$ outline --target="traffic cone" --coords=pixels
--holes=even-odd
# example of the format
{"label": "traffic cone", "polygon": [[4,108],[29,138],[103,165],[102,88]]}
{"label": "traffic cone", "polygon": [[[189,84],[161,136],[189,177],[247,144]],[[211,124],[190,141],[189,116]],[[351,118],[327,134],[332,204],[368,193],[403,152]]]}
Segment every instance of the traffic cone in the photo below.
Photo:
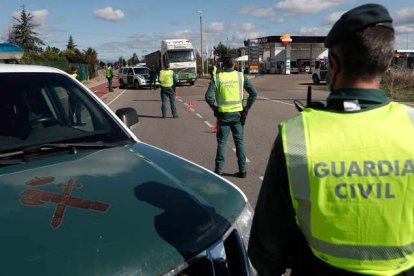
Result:
{"label": "traffic cone", "polygon": [[194,108],[192,102],[192,100],[189,100],[187,105],[187,109]]}
{"label": "traffic cone", "polygon": [[178,99],[179,97],[178,92],[175,92],[175,99]]}
{"label": "traffic cone", "polygon": [[218,119],[216,119],[216,123],[215,127],[214,127],[210,129],[210,133],[216,133],[218,129]]}

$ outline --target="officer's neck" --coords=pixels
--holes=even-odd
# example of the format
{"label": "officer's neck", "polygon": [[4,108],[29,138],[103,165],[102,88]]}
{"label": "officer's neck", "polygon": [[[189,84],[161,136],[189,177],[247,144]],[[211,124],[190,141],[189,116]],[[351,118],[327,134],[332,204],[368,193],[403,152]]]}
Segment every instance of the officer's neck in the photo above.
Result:
{"label": "officer's neck", "polygon": [[379,78],[368,79],[357,79],[351,80],[342,78],[342,76],[338,74],[335,81],[334,85],[334,89],[349,88],[371,89],[379,89],[380,85],[380,83]]}

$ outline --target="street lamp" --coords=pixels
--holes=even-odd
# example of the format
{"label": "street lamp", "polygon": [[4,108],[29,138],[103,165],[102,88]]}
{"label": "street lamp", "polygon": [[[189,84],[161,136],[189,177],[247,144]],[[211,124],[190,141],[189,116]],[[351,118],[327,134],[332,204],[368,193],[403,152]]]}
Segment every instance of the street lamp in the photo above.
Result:
{"label": "street lamp", "polygon": [[204,66],[203,49],[203,42],[202,25],[202,11],[197,11],[198,14],[199,12],[200,18],[200,45],[201,65],[201,75],[204,75]]}

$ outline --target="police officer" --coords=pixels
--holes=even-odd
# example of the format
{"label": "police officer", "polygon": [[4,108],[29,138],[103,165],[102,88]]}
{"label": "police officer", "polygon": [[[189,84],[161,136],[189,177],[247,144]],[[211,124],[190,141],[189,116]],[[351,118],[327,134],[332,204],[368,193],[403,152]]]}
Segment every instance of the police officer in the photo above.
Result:
{"label": "police officer", "polygon": [[153,67],[149,70],[150,80],[150,89],[153,90],[151,89],[156,89],[157,72],[155,68],[155,66],[151,66]]}
{"label": "police officer", "polygon": [[78,75],[78,71],[76,67],[74,65],[73,67],[72,65],[71,70],[70,76],[75,79],[78,79],[79,81]]}
{"label": "police officer", "polygon": [[[87,124],[82,121],[82,105],[79,100],[78,98],[73,91],[70,91],[69,95],[70,113],[70,118],[72,125],[79,126],[83,126]],[[74,66],[72,66],[70,76],[75,79],[79,79],[78,73],[78,69]]]}
{"label": "police officer", "polygon": [[413,275],[414,257],[414,177],[414,109],[387,99],[384,91],[379,88],[380,77],[390,64],[394,50],[394,31],[391,18],[386,8],[377,4],[366,4],[346,12],[334,25],[325,40],[329,61],[328,86],[331,90],[325,108],[307,108],[294,118],[281,123],[268,163],[255,211],[249,245],[249,257],[260,275],[281,275],[287,268],[291,268],[291,275]]}
{"label": "police officer", "polygon": [[[218,127],[216,135],[218,144],[215,162],[215,172],[222,176],[225,161],[226,145],[230,130],[232,133],[235,144],[239,170],[235,175],[241,178],[245,178],[247,173],[246,159],[243,138],[244,124],[248,111],[253,104],[258,93],[249,80],[241,73],[234,70],[234,58],[230,56],[224,56],[222,59],[223,65],[223,69],[220,73],[213,75],[213,79],[210,81],[208,89],[205,95],[205,100],[212,109],[218,120]],[[243,107],[244,89],[248,92],[249,96],[245,107]]]}
{"label": "police officer", "polygon": [[162,112],[162,118],[166,118],[167,108],[167,98],[169,99],[173,118],[177,118],[178,116],[175,103],[175,86],[177,82],[177,78],[175,73],[173,70],[169,69],[169,65],[167,62],[164,66],[164,69],[160,70],[159,76],[159,80],[161,89],[161,98],[162,104],[161,108]]}
{"label": "police officer", "polygon": [[105,70],[107,81],[108,79],[108,90],[109,92],[113,92],[114,91],[112,85],[113,72],[112,65],[113,64],[109,63],[106,68],[106,72]]}

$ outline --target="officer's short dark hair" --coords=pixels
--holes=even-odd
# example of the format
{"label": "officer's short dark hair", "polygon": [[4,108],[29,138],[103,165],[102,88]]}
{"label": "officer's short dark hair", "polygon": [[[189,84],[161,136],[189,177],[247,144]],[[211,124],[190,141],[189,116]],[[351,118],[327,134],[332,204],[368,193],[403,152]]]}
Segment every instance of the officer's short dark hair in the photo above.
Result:
{"label": "officer's short dark hair", "polygon": [[222,62],[224,68],[230,68],[234,66],[235,62],[235,60],[233,56],[229,55],[225,55],[220,58],[220,62]]}
{"label": "officer's short dark hair", "polygon": [[392,19],[385,7],[377,4],[367,4],[355,8],[345,13],[341,17],[334,25],[325,40],[325,46],[329,48],[329,55],[338,59],[339,65],[339,69],[346,79],[370,79],[379,75],[385,72],[389,65],[394,53],[394,48],[395,36],[392,24]]}
{"label": "officer's short dark hair", "polygon": [[170,68],[170,64],[169,63],[165,63],[164,66],[165,70],[166,69]]}

